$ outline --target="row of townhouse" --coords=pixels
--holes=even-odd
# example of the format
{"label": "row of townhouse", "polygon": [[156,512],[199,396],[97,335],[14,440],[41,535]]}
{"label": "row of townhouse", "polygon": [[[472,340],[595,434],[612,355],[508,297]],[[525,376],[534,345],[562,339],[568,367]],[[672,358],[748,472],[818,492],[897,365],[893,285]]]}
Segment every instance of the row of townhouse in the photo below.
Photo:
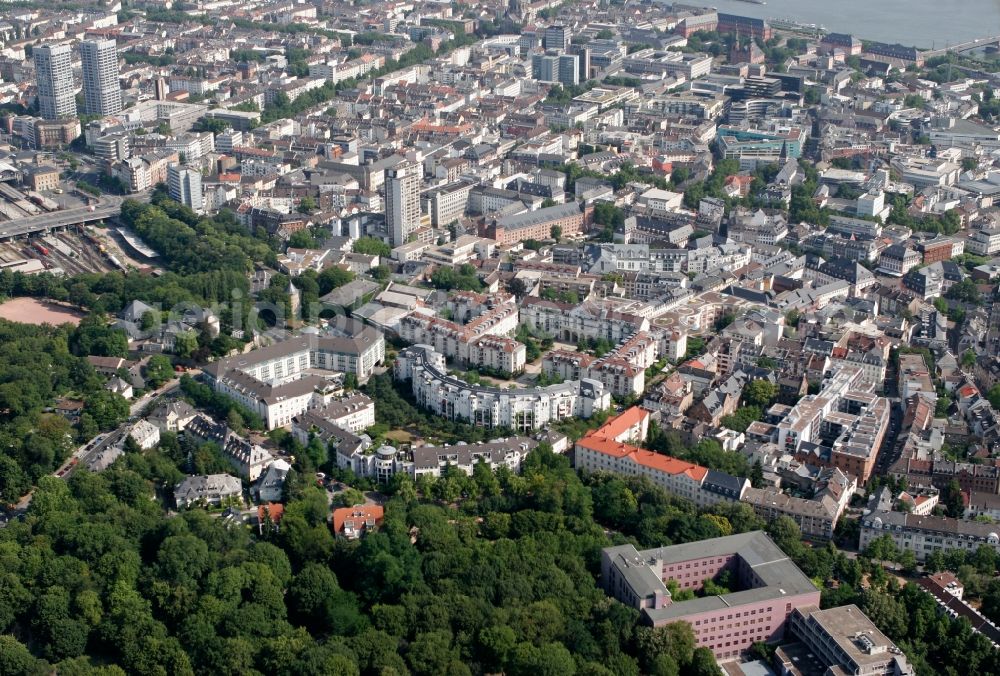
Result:
{"label": "row of townhouse", "polygon": [[351,470],[355,475],[384,483],[400,472],[414,478],[423,475],[440,476],[450,466],[471,476],[476,464],[483,463],[493,471],[502,466],[514,472],[519,472],[524,458],[538,446],[538,440],[529,437],[519,436],[475,443],[460,443],[449,446],[425,446],[402,450],[386,444],[376,448],[362,430],[369,426],[366,420],[360,423],[355,419],[357,414],[371,412],[371,421],[374,422],[373,405],[365,396],[367,402],[357,401],[348,398],[339,403],[339,408],[312,409],[294,418],[292,432],[296,439],[305,444],[315,437],[334,448],[334,459],[337,467]]}

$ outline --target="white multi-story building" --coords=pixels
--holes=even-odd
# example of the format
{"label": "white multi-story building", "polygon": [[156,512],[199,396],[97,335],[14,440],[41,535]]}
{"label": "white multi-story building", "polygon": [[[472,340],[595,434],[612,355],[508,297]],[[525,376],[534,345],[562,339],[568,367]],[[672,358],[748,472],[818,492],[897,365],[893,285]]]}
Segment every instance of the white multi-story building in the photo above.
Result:
{"label": "white multi-story building", "polygon": [[244,145],[244,136],[242,131],[232,129],[228,129],[215,135],[215,146],[218,151],[222,153],[232,153],[234,149]]}
{"label": "white multi-story building", "polygon": [[149,450],[158,444],[160,439],[160,432],[158,427],[145,420],[138,420],[128,434],[139,446],[142,450]]}
{"label": "white multi-story building", "polygon": [[375,404],[370,398],[363,394],[355,392],[343,398],[332,401],[326,406],[312,411],[316,415],[322,416],[328,422],[353,433],[360,433],[375,424]]}
{"label": "white multi-story building", "polygon": [[168,166],[168,185],[170,197],[197,212],[202,211],[203,207],[202,178],[201,173],[194,170],[175,163]]}
{"label": "white multi-story building", "polygon": [[996,524],[928,515],[924,516],[892,511],[876,511],[862,516],[859,548],[863,549],[880,536],[889,536],[901,551],[912,551],[918,561],[923,561],[931,553],[937,551],[946,552],[957,549],[972,554],[983,545],[1000,553],[1000,535]]}
{"label": "white multi-story building", "polygon": [[85,40],[80,43],[80,52],[83,69],[83,85],[86,113],[104,116],[115,115],[122,110],[122,95],[119,80],[119,69],[117,48],[115,40]]}
{"label": "white multi-story building", "polygon": [[523,458],[538,446],[538,442],[528,437],[514,437],[488,442],[439,447],[431,446],[416,447],[412,451],[412,472],[414,477],[425,475],[440,477],[446,467],[453,467],[468,475],[472,475],[476,464],[485,463],[492,471],[502,466],[514,472],[519,472]]}
{"label": "white multi-story building", "polygon": [[546,387],[508,390],[490,387],[474,386],[447,374],[444,356],[428,345],[417,345],[405,349],[398,355],[394,370],[396,380],[410,380],[413,393],[418,404],[447,419],[462,420],[488,428],[505,427],[524,433],[568,417],[587,417],[610,406],[610,396],[601,382],[585,379]]}
{"label": "white multi-story building", "polygon": [[272,455],[262,447],[238,436],[233,433],[227,440],[223,448],[223,455],[240,475],[245,477],[251,482],[256,481],[273,460]]}
{"label": "white multi-story building", "polygon": [[526,358],[525,346],[509,336],[516,331],[518,323],[518,306],[511,302],[497,304],[479,305],[474,310],[480,312],[464,325],[414,311],[401,319],[398,330],[400,337],[413,344],[427,344],[445,356],[464,365],[489,367],[509,373],[516,373],[524,369]]}
{"label": "white multi-story building", "polygon": [[39,110],[42,117],[47,120],[56,120],[67,117],[75,117],[77,113],[74,84],[71,61],[71,48],[69,44],[39,45],[32,50],[36,70]]}
{"label": "white multi-story building", "polygon": [[166,147],[183,155],[185,162],[193,162],[215,151],[215,136],[209,132],[188,132],[174,137],[167,140]]}
{"label": "white multi-story building", "polygon": [[476,368],[485,368],[507,374],[515,374],[524,370],[526,362],[526,349],[525,345],[511,338],[503,336],[485,336],[476,340],[469,345],[467,365]]}
{"label": "white multi-story building", "polygon": [[970,253],[982,256],[991,256],[1000,251],[1000,228],[985,228],[971,232],[966,242],[966,247]]}
{"label": "white multi-story building", "polygon": [[315,369],[355,375],[362,383],[371,376],[376,365],[385,359],[384,336],[377,330],[349,321],[338,333],[300,335],[254,351],[212,363],[204,370],[208,381],[215,389],[235,399],[260,415],[269,429],[289,425],[294,417],[309,409],[329,406],[334,400],[334,394],[340,389],[338,383],[323,375],[311,371]]}
{"label": "white multi-story building", "polygon": [[687,353],[687,341],[688,335],[686,331],[678,329],[664,330],[659,333],[660,340],[659,347],[659,354],[673,362],[677,362]]}
{"label": "white multi-story building", "polygon": [[420,205],[421,165],[410,163],[403,163],[386,171],[385,181],[386,207],[385,211],[387,226],[392,238],[391,246],[398,246],[406,242],[411,232],[419,228],[421,218]]}
{"label": "white multi-story building", "polygon": [[225,501],[242,502],[242,482],[237,478],[227,474],[217,474],[213,475],[190,476],[175,487],[174,494],[176,505],[181,508],[200,503],[210,505],[218,505]]}
{"label": "white multi-story building", "polygon": [[528,296],[522,299],[519,316],[520,323],[536,331],[544,332],[556,339],[574,343],[582,339],[603,339],[616,343],[625,339],[637,331],[647,331],[650,326],[649,319],[602,301],[588,301],[578,304],[567,304]]}
{"label": "white multi-story building", "polygon": [[460,181],[446,185],[427,193],[421,199],[427,206],[426,210],[430,216],[432,227],[442,228],[462,217],[467,209],[470,193],[474,184],[467,182]]}
{"label": "white multi-story building", "polygon": [[752,246],[745,243],[738,243],[728,242],[721,245],[689,250],[686,266],[686,272],[705,273],[720,269],[733,270],[746,266],[752,261]]}
{"label": "white multi-story building", "polygon": [[658,352],[658,341],[651,335],[645,332],[639,332],[628,338],[607,354],[599,358],[567,350],[553,350],[546,354],[541,370],[548,375],[555,375],[565,379],[589,378],[602,382],[612,395],[624,397],[641,395],[645,387],[645,370],[656,361]]}

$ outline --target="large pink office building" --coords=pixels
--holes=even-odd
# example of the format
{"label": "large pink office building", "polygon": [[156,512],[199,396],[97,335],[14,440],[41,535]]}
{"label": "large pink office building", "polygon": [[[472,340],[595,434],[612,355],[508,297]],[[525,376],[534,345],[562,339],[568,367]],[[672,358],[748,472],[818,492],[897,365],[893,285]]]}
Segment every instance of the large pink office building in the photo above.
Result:
{"label": "large pink office building", "polygon": [[[820,592],[805,575],[763,531],[756,531],[714,539],[640,551],[630,544],[604,549],[602,553],[602,582],[607,593],[620,601],[641,611],[644,621],[653,626],[661,626],[680,621],[688,622],[694,631],[698,645],[710,648],[719,660],[736,659],[756,641],[775,642],[783,638],[787,620],[795,608],[819,607]],[[729,571],[733,592],[720,596],[708,596],[673,603],[666,582],[672,578],[680,589],[701,590],[705,579],[713,579],[724,571]]]}

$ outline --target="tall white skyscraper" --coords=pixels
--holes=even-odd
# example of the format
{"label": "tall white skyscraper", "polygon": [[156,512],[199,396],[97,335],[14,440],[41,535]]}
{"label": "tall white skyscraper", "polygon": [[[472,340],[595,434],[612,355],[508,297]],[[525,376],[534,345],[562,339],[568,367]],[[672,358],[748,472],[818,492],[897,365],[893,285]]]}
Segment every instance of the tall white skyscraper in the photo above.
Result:
{"label": "tall white skyscraper", "polygon": [[168,186],[170,197],[198,212],[202,212],[204,204],[202,186],[202,177],[200,172],[183,166],[179,164],[173,163],[168,168]]}
{"label": "tall white skyscraper", "polygon": [[391,234],[393,247],[406,243],[410,233],[420,227],[420,206],[421,165],[407,162],[386,170],[385,190],[386,194],[386,215],[388,230]]}
{"label": "tall white skyscraper", "polygon": [[69,44],[34,46],[33,55],[36,71],[39,108],[41,116],[45,119],[54,120],[66,117],[73,117],[77,114],[73,76],[71,64],[71,49]]}
{"label": "tall white skyscraper", "polygon": [[122,109],[122,97],[119,79],[119,69],[117,48],[115,40],[88,40],[80,43],[86,113],[105,116],[119,113]]}

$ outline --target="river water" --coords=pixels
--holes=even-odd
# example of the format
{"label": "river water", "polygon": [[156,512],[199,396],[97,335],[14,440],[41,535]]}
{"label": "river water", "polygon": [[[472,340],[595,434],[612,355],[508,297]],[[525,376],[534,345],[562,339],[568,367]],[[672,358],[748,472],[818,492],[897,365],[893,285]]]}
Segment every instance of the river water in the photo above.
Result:
{"label": "river water", "polygon": [[941,47],[978,38],[1000,34],[1000,0],[767,0],[766,6],[735,0],[688,0],[685,4],[713,6],[724,12],[760,18],[780,18],[824,26],[828,31],[850,33],[860,38],[902,44],[924,48]]}

